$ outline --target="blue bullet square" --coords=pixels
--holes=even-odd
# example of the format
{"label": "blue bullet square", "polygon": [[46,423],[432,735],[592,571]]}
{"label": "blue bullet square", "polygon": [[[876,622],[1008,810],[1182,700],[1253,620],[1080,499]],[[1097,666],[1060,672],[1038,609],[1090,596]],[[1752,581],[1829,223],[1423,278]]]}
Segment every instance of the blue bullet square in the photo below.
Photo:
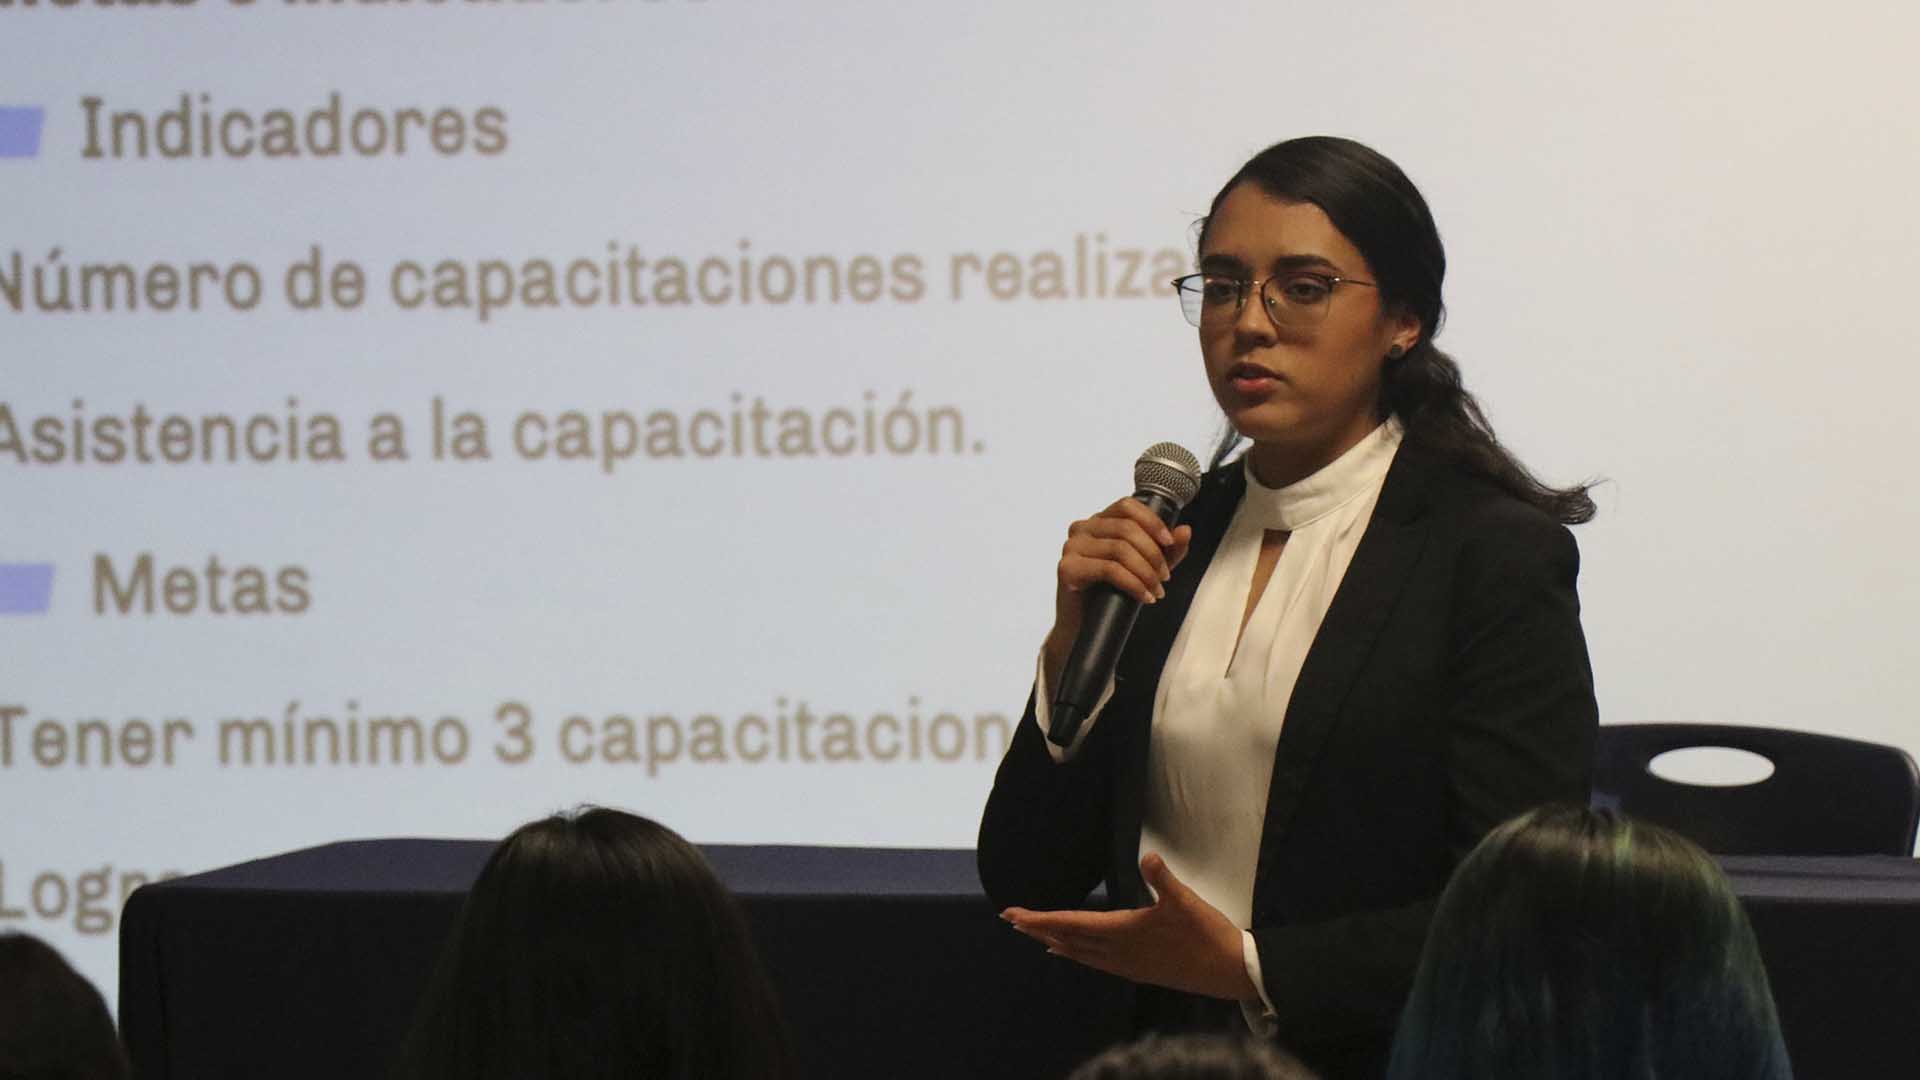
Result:
{"label": "blue bullet square", "polygon": [[33,158],[39,153],[45,111],[41,106],[0,106],[0,158]]}
{"label": "blue bullet square", "polygon": [[0,614],[44,614],[50,607],[54,570],[54,563],[0,563]]}

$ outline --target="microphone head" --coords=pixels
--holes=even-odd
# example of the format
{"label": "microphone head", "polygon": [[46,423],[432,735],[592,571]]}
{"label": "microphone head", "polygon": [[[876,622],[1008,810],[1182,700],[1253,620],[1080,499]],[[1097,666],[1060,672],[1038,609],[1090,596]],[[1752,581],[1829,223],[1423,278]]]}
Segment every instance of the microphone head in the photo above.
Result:
{"label": "microphone head", "polygon": [[1183,508],[1199,490],[1201,471],[1195,456],[1182,446],[1169,442],[1161,442],[1148,447],[1137,460],[1134,467],[1135,490],[1149,490],[1162,494],[1177,507]]}

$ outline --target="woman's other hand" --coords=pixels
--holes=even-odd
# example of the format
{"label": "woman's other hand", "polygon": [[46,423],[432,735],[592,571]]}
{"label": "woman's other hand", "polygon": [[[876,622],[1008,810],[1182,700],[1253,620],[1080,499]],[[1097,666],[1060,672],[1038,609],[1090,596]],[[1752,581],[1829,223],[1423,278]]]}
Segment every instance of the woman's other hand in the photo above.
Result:
{"label": "woman's other hand", "polygon": [[1158,854],[1150,854],[1141,860],[1141,872],[1157,898],[1150,907],[1108,912],[1082,911],[1041,912],[1015,907],[1000,914],[1017,930],[1046,944],[1049,952],[1124,978],[1206,996],[1240,1001],[1255,1000],[1259,995],[1247,973],[1243,951],[1243,934],[1225,915],[1176,878]]}

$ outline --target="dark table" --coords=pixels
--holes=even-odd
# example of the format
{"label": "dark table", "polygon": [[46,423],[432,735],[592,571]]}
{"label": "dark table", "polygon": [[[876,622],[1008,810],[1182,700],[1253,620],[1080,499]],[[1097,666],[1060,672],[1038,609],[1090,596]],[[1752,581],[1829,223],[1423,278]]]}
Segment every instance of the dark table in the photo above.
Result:
{"label": "dark table", "polygon": [[1896,1080],[1920,1076],[1920,860],[1886,856],[1811,857],[1723,856],[1719,860],[1745,904],[1765,962],[1797,1080]]}
{"label": "dark table", "polygon": [[[121,923],[120,1023],[139,1080],[379,1078],[386,1073],[458,909],[495,842],[393,839],[329,844],[139,888],[129,899]],[[1061,1077],[1086,1056],[1126,1035],[1132,996],[1125,983],[1053,958],[1002,923],[978,886],[972,851],[789,847],[703,846],[721,879],[739,897],[785,1012],[804,1075],[811,1077]]]}
{"label": "dark table", "polygon": [[[122,920],[120,999],[123,1031],[140,1080],[212,1080],[227,1077],[380,1077],[401,1038],[447,931],[492,842],[395,839],[331,844],[141,888],[131,896]],[[1052,958],[999,922],[977,885],[971,851],[708,846],[703,850],[742,902],[788,1017],[803,1068],[812,1077],[1060,1077],[1091,1053],[1125,1036],[1132,999],[1124,983]],[[1722,860],[1753,917],[1800,1080],[1913,1076],[1920,1047],[1920,863],[1910,859],[1731,857]]]}

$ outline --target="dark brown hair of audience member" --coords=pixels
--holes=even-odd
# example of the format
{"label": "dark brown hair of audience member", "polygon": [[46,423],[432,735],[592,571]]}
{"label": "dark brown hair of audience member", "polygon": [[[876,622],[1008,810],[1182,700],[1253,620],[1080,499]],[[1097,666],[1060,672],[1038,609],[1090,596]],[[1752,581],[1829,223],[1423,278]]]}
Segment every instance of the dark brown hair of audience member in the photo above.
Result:
{"label": "dark brown hair of audience member", "polygon": [[0,1080],[126,1080],[130,1070],[102,995],[53,948],[30,934],[0,933]]}
{"label": "dark brown hair of audience member", "polygon": [[1674,832],[1612,812],[1579,806],[1548,806],[1528,812],[1494,829],[1459,865],[1439,902],[1411,995],[1396,1033],[1389,1076],[1395,1080],[1616,1080],[1629,1077],[1698,1080],[1790,1080],[1791,1072],[1761,956],[1741,902],[1716,862],[1699,847]]}
{"label": "dark brown hair of audience member", "polygon": [[1247,1037],[1218,1034],[1188,1034],[1171,1036],[1153,1035],[1107,1050],[1074,1070],[1068,1080],[1316,1080],[1312,1072],[1272,1044]]}
{"label": "dark brown hair of audience member", "polygon": [[529,823],[503,840],[480,872],[448,941],[403,1050],[397,1076],[413,1080],[776,1080],[792,1073],[773,990],[755,954],[744,917],[701,853],[672,830],[647,819],[613,809],[590,808]]}

